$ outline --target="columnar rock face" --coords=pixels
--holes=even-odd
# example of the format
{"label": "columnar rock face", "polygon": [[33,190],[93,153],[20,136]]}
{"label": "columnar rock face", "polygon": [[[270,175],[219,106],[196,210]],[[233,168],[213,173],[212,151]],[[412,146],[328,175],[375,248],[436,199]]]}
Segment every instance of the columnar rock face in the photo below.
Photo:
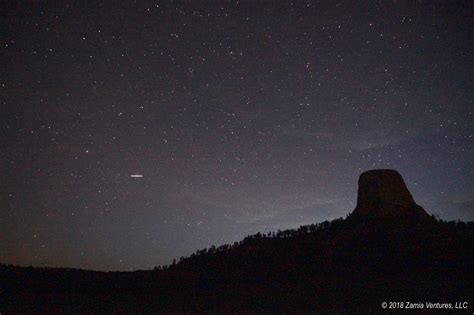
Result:
{"label": "columnar rock face", "polygon": [[357,206],[350,217],[379,217],[418,220],[422,220],[430,218],[424,209],[416,204],[401,175],[395,170],[384,169],[368,170],[361,174],[359,180]]}

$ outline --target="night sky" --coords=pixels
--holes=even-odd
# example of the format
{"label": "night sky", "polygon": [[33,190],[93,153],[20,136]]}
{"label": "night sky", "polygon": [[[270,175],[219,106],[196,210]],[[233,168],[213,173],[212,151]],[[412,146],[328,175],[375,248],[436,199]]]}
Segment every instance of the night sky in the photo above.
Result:
{"label": "night sky", "polygon": [[473,57],[473,7],[469,1],[328,1],[319,2],[247,1],[132,2],[116,1],[103,4],[92,2],[2,1],[0,5],[1,66],[0,75],[1,107],[0,168],[0,262],[23,265],[84,268],[100,270],[149,269],[206,247],[237,241],[249,234],[296,227],[345,216],[355,208],[358,175],[371,168],[394,168],[401,173],[418,204],[443,219],[474,220],[474,117],[472,73]]}

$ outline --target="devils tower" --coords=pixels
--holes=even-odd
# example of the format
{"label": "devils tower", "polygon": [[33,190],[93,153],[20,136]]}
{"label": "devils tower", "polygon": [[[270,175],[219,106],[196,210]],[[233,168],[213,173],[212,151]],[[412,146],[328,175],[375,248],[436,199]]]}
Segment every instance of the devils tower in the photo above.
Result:
{"label": "devils tower", "polygon": [[360,219],[369,218],[384,218],[415,221],[423,221],[432,219],[421,206],[417,205],[406,185],[402,177],[397,171],[388,169],[375,169],[364,172],[359,176],[358,189],[357,206],[350,216],[352,219],[356,218]]}

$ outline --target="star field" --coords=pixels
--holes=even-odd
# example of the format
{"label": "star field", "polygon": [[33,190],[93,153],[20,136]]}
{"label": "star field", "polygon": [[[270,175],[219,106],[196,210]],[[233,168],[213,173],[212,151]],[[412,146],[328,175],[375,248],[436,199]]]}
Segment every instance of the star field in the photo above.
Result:
{"label": "star field", "polygon": [[103,270],[148,269],[204,247],[237,241],[248,234],[295,227],[344,216],[355,208],[358,174],[373,168],[396,168],[404,177],[418,204],[444,219],[474,220],[474,207],[472,46],[472,6],[469,2],[349,1],[296,2],[226,1],[182,2],[169,1],[75,4],[43,1],[22,4],[2,2],[0,83],[2,116],[0,203],[0,262],[24,265],[76,267]]}

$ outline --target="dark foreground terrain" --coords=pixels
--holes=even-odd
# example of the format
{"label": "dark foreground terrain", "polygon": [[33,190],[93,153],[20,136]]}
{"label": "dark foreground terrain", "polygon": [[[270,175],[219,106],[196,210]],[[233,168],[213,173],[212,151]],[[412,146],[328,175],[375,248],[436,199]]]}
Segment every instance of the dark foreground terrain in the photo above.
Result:
{"label": "dark foreground terrain", "polygon": [[[416,303],[417,311],[432,313],[425,303],[450,303],[452,308],[441,313],[474,313],[474,223],[442,222],[426,214],[422,208],[415,204],[398,173],[394,181],[391,175],[377,171],[359,179],[359,196],[357,209],[347,218],[265,235],[259,233],[234,244],[202,250],[168,267],[147,271],[125,272],[98,272],[69,269],[24,268],[4,265],[0,267],[0,314],[112,313],[116,314],[165,313],[302,313],[380,313],[384,302]],[[468,309],[456,309],[460,304]]]}
{"label": "dark foreground terrain", "polygon": [[48,269],[5,266],[0,267],[1,291],[0,309],[3,314],[48,313],[116,313],[225,312],[254,311],[259,312],[286,311],[381,311],[380,303],[384,301],[444,302],[469,301],[471,310],[474,297],[474,224],[433,222],[429,224],[400,224],[388,221],[368,222],[350,222],[346,219],[286,232],[274,237],[255,236],[247,238],[238,245],[202,252],[164,270],[128,272],[97,272],[68,269]]}

